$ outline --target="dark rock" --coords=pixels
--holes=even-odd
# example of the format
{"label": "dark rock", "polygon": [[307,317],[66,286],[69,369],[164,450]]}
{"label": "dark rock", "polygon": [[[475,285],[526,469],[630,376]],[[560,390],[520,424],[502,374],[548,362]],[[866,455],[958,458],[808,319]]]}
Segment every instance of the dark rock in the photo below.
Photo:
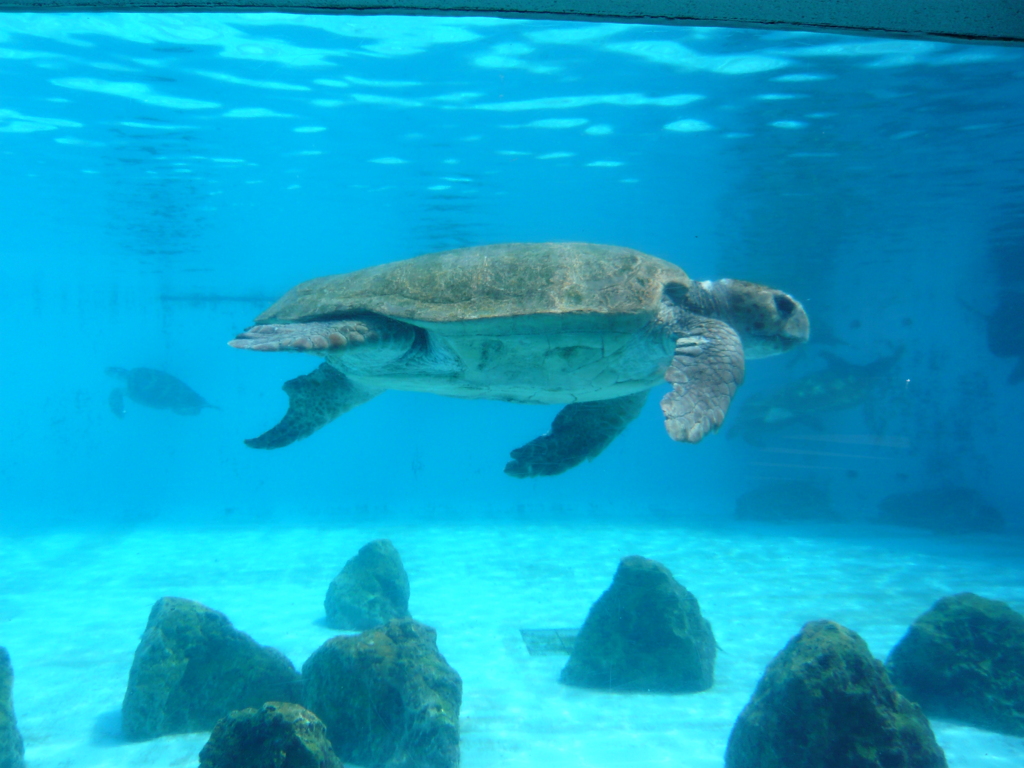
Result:
{"label": "dark rock", "polygon": [[561,682],[571,685],[621,691],[672,692],[695,692],[712,687],[716,646],[710,623],[702,617],[696,598],[674,579],[669,570],[659,563],[639,556],[629,556],[621,561],[610,587],[593,605],[574,643],[570,657],[561,674]]}
{"label": "dark rock", "polygon": [[785,481],[764,485],[742,494],[737,500],[735,515],[737,519],[754,521],[775,522],[790,522],[815,520],[834,521],[839,518],[831,506],[831,501],[827,490],[817,484],[803,481]]}
{"label": "dark rock", "polygon": [[251,637],[233,628],[226,616],[195,602],[180,598],[166,597],[157,601],[150,614],[146,630],[136,651],[122,708],[122,725],[125,736],[135,741],[167,734],[209,730],[232,710],[261,706],[265,701],[297,701],[301,693],[301,681],[291,662],[279,651],[258,645]]}
{"label": "dark rock", "polygon": [[24,768],[24,751],[23,742],[17,727],[12,697],[13,677],[13,670],[8,652],[5,648],[0,647],[0,768]]}
{"label": "dark rock", "polygon": [[956,534],[978,532],[997,532],[1004,528],[1004,520],[1000,512],[985,501],[977,490],[966,488],[949,488],[891,494],[878,503],[882,513],[875,520],[880,523],[923,528],[946,534]]}
{"label": "dark rock", "polygon": [[251,708],[232,712],[217,723],[209,740],[200,753],[200,768],[344,768],[332,750],[323,723],[311,712],[293,703],[268,702],[259,709]]}
{"label": "dark rock", "polygon": [[459,716],[462,692],[462,680],[437,650],[435,630],[410,619],[396,620],[358,635],[333,637],[312,654],[302,668],[306,706],[322,719],[339,758],[372,768],[453,768],[459,765]]}
{"label": "dark rock", "polygon": [[830,621],[809,622],[768,665],[751,699],[737,719],[729,739],[725,762],[726,768],[945,768],[946,760],[921,709],[900,695],[890,682],[881,663],[872,657],[865,642],[855,633]]}
{"label": "dark rock", "polygon": [[929,716],[955,719],[982,728],[1024,737],[1024,617],[1002,602],[987,599],[968,592],[942,599],[916,620],[890,654],[886,663],[893,682],[906,697],[919,704]]}
{"label": "dark rock", "polygon": [[392,619],[409,618],[408,602],[410,594],[409,581],[396,548],[386,538],[369,542],[350,560],[330,584],[325,601],[328,626],[339,629],[365,630],[381,625]]}

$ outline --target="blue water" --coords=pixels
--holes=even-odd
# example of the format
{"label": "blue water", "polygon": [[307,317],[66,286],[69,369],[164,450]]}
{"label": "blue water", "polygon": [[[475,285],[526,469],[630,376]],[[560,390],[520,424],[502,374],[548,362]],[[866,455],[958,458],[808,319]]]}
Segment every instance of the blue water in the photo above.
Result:
{"label": "blue water", "polygon": [[[985,345],[985,320],[1000,288],[1021,279],[1024,86],[1019,49],[780,32],[446,18],[184,15],[18,15],[0,17],[2,298],[7,318],[0,481],[8,520],[84,525],[106,518],[268,515],[285,505],[330,515],[346,507],[516,506],[561,503],[673,508],[684,500],[714,514],[729,514],[736,494],[765,473],[822,478],[841,497],[868,504],[888,492],[951,482],[981,487],[1011,517],[1019,506],[1020,390],[1004,383],[1014,361],[994,357]],[[598,460],[556,478],[521,482],[501,474],[509,450],[545,431],[556,410],[395,392],[376,399],[301,444],[276,452],[249,451],[239,441],[272,425],[285,408],[279,385],[316,361],[235,351],[224,343],[296,281],[448,248],[499,241],[581,240],[625,245],[675,261],[697,279],[731,277],[771,283],[804,301],[821,347],[863,364],[905,345],[881,431],[901,438],[902,450],[842,450],[783,459],[717,436],[694,448],[666,440],[654,396],[643,415]],[[120,422],[107,411],[108,365],[154,367],[173,373],[224,410],[189,419],[136,407]],[[752,363],[739,399],[819,366],[814,343],[800,353]],[[856,409],[830,418],[825,433],[871,433]]]}
{"label": "blue water", "polygon": [[[788,32],[481,19],[275,15],[58,15],[0,14],[0,305],[3,309],[4,362],[0,385],[0,531],[6,535],[180,530],[300,524],[366,529],[381,521],[474,524],[706,524],[729,520],[740,494],[774,480],[799,480],[827,490],[841,518],[870,522],[887,494],[956,486],[973,488],[1002,513],[1012,536],[1024,526],[1020,455],[1024,384],[1007,381],[1019,358],[993,355],[986,327],[1003,291],[1024,289],[1024,50]],[[674,444],[665,434],[656,391],[637,420],[597,458],[557,477],[517,480],[502,473],[509,451],[546,432],[557,408],[388,391],[305,440],[278,451],[252,451],[241,442],[275,425],[287,406],[281,383],[316,367],[315,357],[238,351],[225,345],[286,289],[303,280],[455,247],[515,241],[585,241],[628,246],[678,263],[696,280],[730,277],[772,284],[801,300],[811,318],[812,342],[797,351],[747,364],[747,378],[721,432],[696,445]],[[725,436],[744,403],[824,368],[826,352],[863,366],[900,350],[903,354],[860,401],[772,433],[761,445]],[[157,368],[174,374],[219,408],[189,418],[127,402],[123,420],[110,413],[108,366]],[[930,581],[919,610],[947,588]],[[123,618],[136,633],[145,617],[141,607]],[[784,545],[774,567],[786,570]]]}

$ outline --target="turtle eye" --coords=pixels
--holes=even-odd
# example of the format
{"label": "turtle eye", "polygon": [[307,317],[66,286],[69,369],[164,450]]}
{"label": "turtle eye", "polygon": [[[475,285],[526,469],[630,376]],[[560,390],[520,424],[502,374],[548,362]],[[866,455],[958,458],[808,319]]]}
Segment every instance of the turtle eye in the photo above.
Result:
{"label": "turtle eye", "polygon": [[774,302],[777,309],[783,316],[788,316],[795,310],[796,306],[794,301],[784,294],[776,294],[774,297]]}

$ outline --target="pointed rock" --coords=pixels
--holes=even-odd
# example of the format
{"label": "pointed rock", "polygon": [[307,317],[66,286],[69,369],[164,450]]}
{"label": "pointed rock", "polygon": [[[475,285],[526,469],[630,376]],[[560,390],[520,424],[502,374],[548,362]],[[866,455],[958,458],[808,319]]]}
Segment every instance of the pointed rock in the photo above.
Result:
{"label": "pointed rock", "polygon": [[392,619],[410,618],[408,607],[410,592],[409,581],[398,552],[389,540],[381,539],[366,544],[344,567],[330,584],[325,601],[328,626],[338,629],[365,630],[381,625]]}
{"label": "pointed rock", "polygon": [[737,719],[728,742],[724,768],[946,768],[946,760],[921,709],[900,695],[890,682],[881,663],[872,657],[865,642],[855,633],[831,621],[809,621],[768,666],[751,699]]}
{"label": "pointed rock", "polygon": [[655,561],[631,555],[621,561],[611,586],[594,604],[575,641],[569,661],[561,673],[561,681],[569,685],[623,691],[666,692],[678,693],[704,691],[712,686],[716,646],[710,623],[702,617],[697,599],[678,583],[666,567]]}
{"label": "pointed rock", "polygon": [[941,599],[928,611],[919,617],[889,655],[886,665],[894,684],[905,696],[919,704],[929,716],[955,719],[981,728],[1024,737],[1024,617],[1004,602],[987,599],[971,593],[962,593]]}
{"label": "pointed rock", "polygon": [[296,701],[301,695],[301,681],[291,662],[277,650],[257,644],[250,636],[235,629],[225,615],[193,601],[172,597],[159,599],[151,611],[146,629],[136,651],[122,708],[122,729],[127,739],[144,740],[167,734],[210,730],[223,717],[233,710],[259,706],[268,701]]}
{"label": "pointed rock", "polygon": [[437,650],[435,630],[410,619],[396,620],[356,636],[339,636],[325,642],[303,665],[304,704],[326,724],[328,734],[338,758],[371,768],[456,768],[459,764],[459,716],[462,692],[462,680]]}

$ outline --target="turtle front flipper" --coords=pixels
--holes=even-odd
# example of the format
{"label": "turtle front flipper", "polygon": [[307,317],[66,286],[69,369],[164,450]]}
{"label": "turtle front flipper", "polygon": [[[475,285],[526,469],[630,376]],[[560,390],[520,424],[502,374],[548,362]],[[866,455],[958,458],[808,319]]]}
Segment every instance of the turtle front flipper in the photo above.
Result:
{"label": "turtle front flipper", "polygon": [[383,390],[367,388],[357,385],[336,369],[325,363],[311,373],[287,381],[282,387],[289,397],[289,409],[279,424],[258,437],[244,441],[251,448],[268,449],[285,447],[295,441],[309,436],[343,413],[373,398]]}
{"label": "turtle front flipper", "polygon": [[674,357],[665,375],[666,380],[672,384],[672,390],[662,398],[661,405],[669,435],[676,441],[697,443],[708,433],[720,427],[738,386],[742,383],[744,376],[744,355],[742,342],[736,332],[727,324],[714,319],[694,316],[682,321],[678,329]]}
{"label": "turtle front flipper", "polygon": [[396,353],[406,350],[416,334],[410,325],[378,316],[368,315],[361,317],[334,320],[256,325],[237,335],[235,339],[227,343],[232,347],[260,351],[336,352],[370,343],[382,347],[390,345],[400,347]]}
{"label": "turtle front flipper", "polygon": [[560,474],[587,459],[593,459],[639,415],[647,396],[647,389],[633,394],[611,399],[571,404],[563,408],[554,419],[550,432],[511,452],[512,460],[504,467],[507,474],[520,478]]}

